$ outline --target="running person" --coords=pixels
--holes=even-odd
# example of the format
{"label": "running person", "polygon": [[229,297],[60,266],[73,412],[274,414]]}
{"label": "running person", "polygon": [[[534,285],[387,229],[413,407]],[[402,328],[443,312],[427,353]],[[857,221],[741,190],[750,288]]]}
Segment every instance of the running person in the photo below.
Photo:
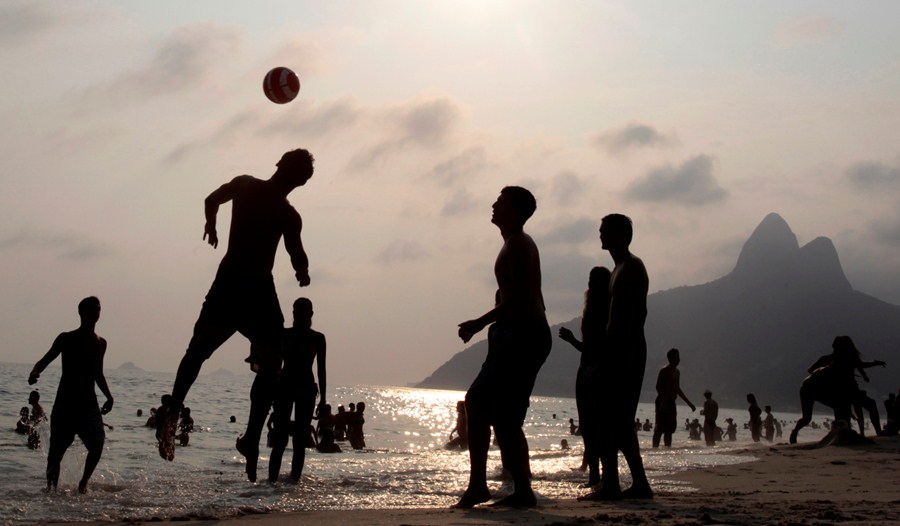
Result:
{"label": "running person", "polygon": [[[58,357],[62,357],[62,374],[51,414],[51,431],[46,474],[48,490],[57,488],[62,458],[76,435],[81,439],[88,451],[81,480],[77,488],[80,493],[86,492],[88,482],[101,457],[105,440],[105,433],[101,415],[109,412],[113,406],[113,398],[103,372],[103,361],[107,346],[106,340],[94,333],[101,309],[99,299],[93,296],[82,299],[77,308],[81,321],[79,328],[73,331],[62,333],[56,338],[50,349],[35,365],[28,378],[29,385],[35,384],[46,367]],[[94,384],[106,395],[106,402],[99,408]]]}

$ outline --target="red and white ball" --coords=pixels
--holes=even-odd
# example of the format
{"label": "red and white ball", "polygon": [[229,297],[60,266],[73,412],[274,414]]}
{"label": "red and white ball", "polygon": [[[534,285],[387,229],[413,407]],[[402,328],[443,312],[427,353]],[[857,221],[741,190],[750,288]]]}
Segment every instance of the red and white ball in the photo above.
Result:
{"label": "red and white ball", "polygon": [[279,104],[284,104],[293,100],[299,92],[300,86],[300,82],[298,77],[291,69],[284,67],[275,67],[265,75],[263,83],[263,89],[266,96],[270,101]]}

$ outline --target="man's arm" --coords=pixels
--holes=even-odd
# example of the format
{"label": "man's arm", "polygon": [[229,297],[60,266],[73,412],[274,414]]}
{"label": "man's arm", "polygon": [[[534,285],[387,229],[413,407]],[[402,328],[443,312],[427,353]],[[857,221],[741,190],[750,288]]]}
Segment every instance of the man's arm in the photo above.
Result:
{"label": "man's arm", "polygon": [[96,372],[96,384],[100,389],[102,393],[106,396],[106,400],[101,409],[101,414],[106,414],[113,408],[113,397],[110,390],[103,371],[103,363],[107,346],[106,340],[102,338],[99,338],[100,344],[100,358],[97,371]]}
{"label": "man's arm", "polygon": [[35,384],[38,380],[41,374],[49,364],[59,356],[62,350],[64,344],[62,340],[65,337],[61,333],[55,340],[48,352],[36,363],[29,376],[28,381],[29,385]]}
{"label": "man's arm", "polygon": [[284,220],[283,233],[285,247],[291,259],[292,266],[295,271],[295,275],[301,287],[310,285],[309,266],[308,257],[303,247],[301,235],[302,225],[302,220],[299,214],[290,206]]}
{"label": "man's arm", "polygon": [[676,369],[674,372],[674,382],[677,393],[680,398],[690,407],[692,411],[695,411],[696,409],[695,405],[688,399],[680,387],[680,372]]}
{"label": "man's arm", "polygon": [[224,184],[207,196],[204,202],[204,207],[206,222],[204,229],[203,239],[207,241],[213,248],[217,248],[218,242],[216,227],[217,214],[219,206],[233,199],[236,194],[236,185],[237,177],[231,181]]}
{"label": "man's arm", "polygon": [[319,407],[326,405],[326,388],[327,384],[326,363],[326,339],[324,334],[319,333],[318,344],[318,348],[316,356],[317,368],[317,377],[319,388],[320,400]]}

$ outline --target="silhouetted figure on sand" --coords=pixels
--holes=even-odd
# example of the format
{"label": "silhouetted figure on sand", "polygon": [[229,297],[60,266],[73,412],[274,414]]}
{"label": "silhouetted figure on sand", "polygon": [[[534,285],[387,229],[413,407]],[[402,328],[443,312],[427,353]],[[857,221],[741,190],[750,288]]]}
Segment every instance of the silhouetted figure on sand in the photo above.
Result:
{"label": "silhouetted figure on sand", "polygon": [[157,433],[160,457],[169,460],[174,459],[174,437],[179,413],[189,389],[196,379],[205,360],[237,331],[251,341],[250,355],[246,360],[257,374],[250,391],[251,407],[241,453],[246,457],[248,477],[254,481],[260,438],[273,397],[281,364],[280,349],[284,321],[276,293],[272,273],[276,251],[282,236],[300,287],[309,284],[308,260],[301,241],[301,217],[286,198],[293,189],[305,184],[313,174],[313,157],[305,150],[293,150],[283,155],[274,174],[266,181],[247,175],[238,176],[215,190],[205,200],[206,223],[203,236],[214,249],[218,244],[216,220],[219,207],[231,201],[232,207],[228,246],[194,327],[193,336],[178,369],[169,405],[158,412]]}
{"label": "silhouetted figure on sand", "polygon": [[672,441],[672,434],[677,430],[677,419],[676,398],[681,397],[693,411],[697,410],[695,406],[686,396],[680,386],[680,372],[677,368],[680,362],[680,353],[678,349],[672,348],[667,352],[666,356],[669,363],[659,371],[656,386],[657,396],[655,402],[655,409],[656,421],[652,441],[653,448],[659,447],[661,436],[666,447],[671,447]]}
{"label": "silhouetted figure on sand", "polygon": [[[312,329],[313,306],[308,298],[298,298],[293,305],[293,327],[284,330],[284,365],[280,375],[274,405],[272,439],[273,444],[269,464],[269,482],[277,482],[283,454],[288,442],[290,419],[293,410],[296,431],[292,441],[293,452],[290,476],[295,481],[299,481],[304,465],[308,434],[300,431],[310,429],[316,402],[317,386],[312,369],[314,360],[317,366],[319,408],[326,404],[326,338],[322,333]],[[243,448],[243,439],[238,440],[238,450]]]}
{"label": "silhouetted figure on sand", "polygon": [[751,393],[747,395],[746,400],[750,404],[748,408],[749,418],[749,429],[751,433],[751,437],[754,442],[759,442],[761,438],[762,426],[762,421],[761,417],[762,411],[757,402],[755,395]]}
{"label": "silhouetted figure on sand", "polygon": [[852,418],[852,408],[854,401],[859,400],[859,388],[855,376],[857,372],[868,382],[868,377],[864,369],[876,366],[886,366],[885,362],[877,360],[869,362],[863,361],[858,350],[849,336],[836,336],[832,343],[832,353],[819,358],[809,369],[810,374],[802,382],[800,392],[802,414],[790,436],[790,443],[796,443],[798,431],[810,423],[814,403],[818,402],[833,408],[835,421],[843,421],[849,425]]}
{"label": "silhouetted figure on sand", "polygon": [[898,405],[898,399],[894,393],[889,393],[888,398],[883,402],[886,412],[886,422],[883,431],[886,436],[896,436],[900,430],[900,405]]}
{"label": "silhouetted figure on sand", "polygon": [[536,506],[536,498],[531,488],[528,448],[523,429],[523,425],[535,379],[550,351],[552,343],[541,290],[541,272],[539,251],[533,240],[522,228],[536,209],[536,202],[531,192],[523,188],[510,186],[503,189],[494,204],[491,222],[499,228],[504,242],[493,267],[499,289],[494,308],[478,318],[459,324],[458,335],[465,343],[490,324],[487,357],[466,395],[470,460],[470,473],[468,487],[455,507],[470,508],[491,498],[486,481],[486,467],[492,425],[506,466],[510,470],[515,492],[495,503],[502,506],[527,507]]}
{"label": "silhouetted figure on sand", "polygon": [[563,327],[559,329],[559,337],[570,344],[581,353],[579,365],[576,375],[575,392],[580,432],[584,441],[584,459],[587,465],[589,475],[586,486],[590,487],[600,483],[600,473],[599,469],[601,412],[598,385],[598,370],[609,314],[609,284],[611,273],[607,268],[598,266],[591,269],[589,276],[588,288],[584,295],[584,304],[581,322],[581,340],[577,339],[570,329]]}
{"label": "silhouetted figure on sand", "polygon": [[[50,349],[35,365],[28,378],[29,385],[35,384],[46,367],[58,357],[62,359],[62,373],[51,415],[50,445],[47,460],[47,490],[56,489],[58,482],[62,458],[76,435],[81,439],[88,451],[81,480],[77,488],[80,493],[86,492],[88,482],[101,457],[105,440],[105,433],[102,415],[108,413],[113,407],[113,398],[103,372],[103,362],[107,346],[106,340],[96,334],[95,329],[101,310],[100,301],[92,296],[83,299],[78,305],[78,311],[81,321],[78,329],[60,334],[55,340]],[[101,409],[98,405],[95,384],[107,398]]]}
{"label": "silhouetted figure on sand", "polygon": [[707,446],[713,446],[720,437],[721,433],[717,426],[716,422],[718,415],[718,404],[712,397],[712,392],[707,389],[704,393],[705,402],[700,414],[704,416],[703,429],[703,433],[705,440]]}
{"label": "silhouetted figure on sand", "polygon": [[[601,455],[602,483],[599,489],[581,498],[593,500],[610,500],[624,498],[648,499],[654,496],[646,476],[634,424],[646,364],[647,350],[644,329],[647,312],[647,299],[649,280],[644,263],[628,250],[634,233],[631,221],[627,216],[612,213],[602,219],[599,231],[602,248],[610,253],[615,263],[610,282],[610,309],[603,355],[601,357],[600,371],[601,405],[607,417],[603,432]],[[617,457],[621,449],[631,472],[633,485],[623,492],[620,488]]]}

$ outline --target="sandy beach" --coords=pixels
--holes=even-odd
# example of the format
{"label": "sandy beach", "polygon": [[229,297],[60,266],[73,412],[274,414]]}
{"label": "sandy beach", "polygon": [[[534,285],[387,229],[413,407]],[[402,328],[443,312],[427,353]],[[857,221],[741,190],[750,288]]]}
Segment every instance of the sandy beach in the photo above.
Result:
{"label": "sandy beach", "polygon": [[483,506],[471,510],[425,509],[322,511],[248,515],[233,517],[184,517],[171,522],[207,525],[222,522],[232,526],[286,526],[300,524],[388,526],[393,525],[471,525],[482,524],[557,525],[610,524],[708,525],[717,524],[740,525],[772,524],[787,525],[817,525],[836,524],[871,525],[900,524],[900,437],[876,437],[869,444],[843,445],[810,443],[794,445],[780,444],[752,448],[740,453],[748,457],[747,463],[683,472],[670,478],[689,485],[692,491],[658,491],[653,500],[608,502],[602,503],[541,499],[537,508],[527,510],[499,509]]}

